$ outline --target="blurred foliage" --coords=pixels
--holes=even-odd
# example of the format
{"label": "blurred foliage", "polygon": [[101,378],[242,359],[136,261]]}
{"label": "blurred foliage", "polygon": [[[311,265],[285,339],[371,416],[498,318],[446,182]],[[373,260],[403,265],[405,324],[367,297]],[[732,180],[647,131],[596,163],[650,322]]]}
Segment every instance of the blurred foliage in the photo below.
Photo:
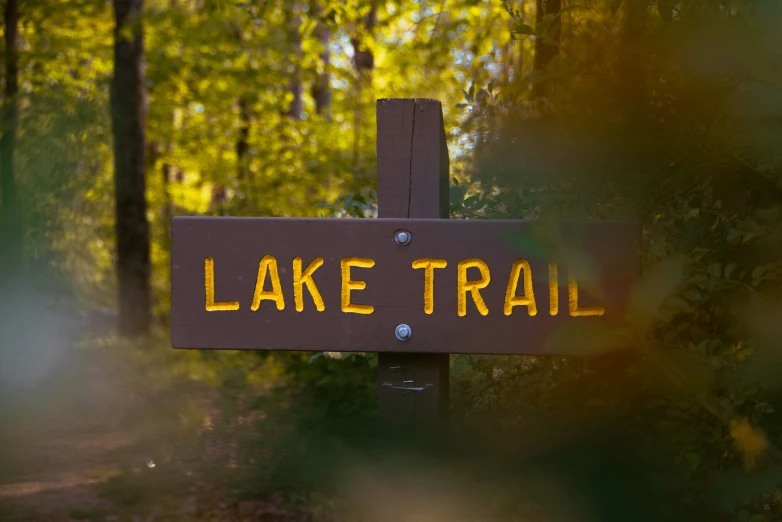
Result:
{"label": "blurred foliage", "polygon": [[[740,522],[782,518],[780,392],[782,192],[781,4],[774,0],[590,0],[565,4],[561,14],[536,21],[534,2],[466,0],[376,2],[378,22],[369,29],[362,21],[373,5],[369,0],[333,2],[148,0],[144,19],[149,99],[149,198],[157,313],[164,327],[168,311],[169,216],[194,214],[367,217],[375,216],[375,98],[422,96],[442,100],[451,157],[451,213],[454,218],[557,220],[630,219],[642,224],[643,281],[634,290],[625,327],[614,330],[566,330],[550,341],[581,357],[452,356],[453,433],[466,436],[474,431],[535,434],[580,433],[595,425],[621,436],[628,449],[614,455],[601,444],[598,458],[578,460],[597,446],[559,456],[578,466],[621,468],[620,455],[634,460],[647,488],[667,492],[667,498]],[[29,271],[61,309],[84,315],[113,306],[113,223],[108,86],[111,68],[111,8],[105,0],[62,0],[55,10],[45,1],[23,1],[21,13],[19,181],[26,221],[25,253]],[[361,429],[375,413],[374,355],[246,354],[201,353],[188,355],[189,377],[173,383],[161,369],[160,390],[199,380],[218,392],[221,415],[210,415],[210,433],[225,433],[241,422],[259,425],[258,413],[283,415],[287,423],[244,433],[236,466],[253,479],[242,484],[247,496],[275,488],[328,490],[343,442],[370,437]],[[329,114],[319,115],[308,89],[328,65],[332,98]],[[288,116],[290,77],[298,69],[305,87],[301,114]],[[353,39],[374,53],[374,67],[368,81],[355,69]],[[535,41],[558,47],[546,70],[533,70]],[[505,510],[528,501],[497,485],[495,502]],[[315,26],[329,27],[330,63],[323,63]],[[148,490],[118,478],[104,487],[107,494]],[[286,28],[292,9],[299,18],[300,49]],[[247,157],[239,158],[237,142],[247,127]],[[522,513],[540,513],[529,503]]]}
{"label": "blurred foliage", "polygon": [[[556,421],[572,428],[589,419],[602,418],[632,431],[639,445],[638,457],[679,496],[695,503],[721,498],[711,506],[718,511],[738,513],[736,520],[776,520],[782,513],[779,501],[779,422],[774,418],[779,396],[780,297],[779,284],[782,237],[782,150],[779,146],[780,41],[774,28],[782,19],[782,10],[777,2],[657,2],[656,6],[629,0],[623,3],[594,1],[563,8],[561,25],[544,19],[539,25],[506,2],[516,38],[542,37],[560,50],[547,68],[466,91],[460,128],[473,153],[464,158],[470,178],[452,188],[452,213],[465,218],[513,217],[555,223],[560,220],[629,219],[642,223],[643,280],[634,290],[625,326],[618,330],[571,329],[550,340],[574,354],[593,355],[585,360],[538,357],[457,357],[455,366],[464,377],[457,390],[467,408],[454,412],[467,424],[490,411],[493,423],[528,426]],[[543,82],[549,87],[544,96],[535,96],[531,86]]]}

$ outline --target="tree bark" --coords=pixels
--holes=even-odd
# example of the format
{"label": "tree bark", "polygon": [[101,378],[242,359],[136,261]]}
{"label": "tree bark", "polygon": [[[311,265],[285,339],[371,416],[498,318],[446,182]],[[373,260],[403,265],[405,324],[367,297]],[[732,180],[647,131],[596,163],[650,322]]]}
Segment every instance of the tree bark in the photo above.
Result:
{"label": "tree bark", "polygon": [[[235,146],[235,150],[237,158],[237,179],[240,183],[244,180],[249,177],[249,167],[248,163],[249,147],[249,136],[251,125],[251,108],[246,94],[240,94],[237,103],[239,111],[239,117],[240,123],[238,135]],[[246,52],[242,27],[238,21],[234,27],[234,33],[242,53]],[[252,69],[248,66],[246,69],[248,76],[252,76]]]}
{"label": "tree bark", "polygon": [[298,12],[300,7],[298,2],[292,2],[289,8],[286,12],[286,23],[288,34],[288,38],[291,54],[294,60],[292,72],[289,85],[289,90],[292,95],[292,99],[287,110],[287,115],[292,118],[299,119],[303,110],[301,68],[300,64],[302,51],[302,44],[300,32],[301,20]]}
{"label": "tree bark", "polygon": [[119,307],[119,333],[124,336],[135,337],[149,334],[151,320],[150,255],[149,225],[147,220],[145,142],[146,98],[142,24],[143,0],[114,0],[115,22],[114,73],[111,85],[111,103],[112,125],[114,142],[116,259],[117,267]]}
{"label": "tree bark", "polygon": [[236,145],[237,167],[237,178],[240,182],[248,177],[248,162],[249,144],[250,122],[250,112],[249,105],[246,99],[242,97],[238,100],[240,122],[240,126]]}
{"label": "tree bark", "polygon": [[[541,38],[537,38],[535,42],[534,65],[534,70],[539,71],[545,71],[547,67],[555,57],[559,56],[559,46],[553,43],[546,42]],[[562,6],[561,0],[536,0],[536,23],[540,25],[544,16],[557,13],[561,10]],[[544,96],[552,91],[553,86],[551,81],[545,81],[534,84],[532,93],[536,96]],[[557,44],[559,44],[561,35],[561,17],[557,16],[551,23],[549,27],[554,29],[552,35]]]}
{"label": "tree bark", "polygon": [[[353,57],[354,66],[360,77],[370,74],[374,68],[374,57],[372,51],[363,46],[359,37],[356,35],[351,39],[351,43],[354,49],[354,59]],[[362,31],[366,34],[371,34],[377,21],[377,17],[376,0],[371,0],[370,8],[369,12],[365,15],[362,21],[362,28],[358,31]]]}
{"label": "tree bark", "polygon": [[357,73],[357,77],[355,97],[353,131],[354,129],[353,150],[353,165],[354,175],[360,174],[361,129],[363,109],[363,93],[366,87],[371,86],[371,75],[374,68],[374,56],[371,50],[365,47],[362,43],[360,36],[362,32],[366,35],[371,35],[377,20],[376,0],[370,0],[370,10],[364,17],[351,40],[354,51],[353,64]]}
{"label": "tree bark", "polygon": [[172,215],[172,206],[170,190],[170,183],[173,171],[172,165],[168,162],[162,163],[161,172],[161,177],[164,199],[161,211],[164,225],[165,251],[170,254],[170,231]]}
{"label": "tree bark", "polygon": [[317,114],[326,119],[330,119],[332,94],[330,87],[330,53],[329,44],[331,36],[331,32],[328,26],[321,21],[319,21],[315,28],[314,33],[321,47],[321,51],[319,55],[322,71],[317,76],[312,89],[312,94],[315,104]]}
{"label": "tree bark", "polygon": [[2,199],[2,207],[0,227],[0,266],[4,277],[14,278],[22,268],[22,233],[21,214],[17,197],[17,187],[14,169],[14,155],[16,142],[18,121],[18,104],[17,100],[18,88],[18,0],[7,0],[4,13],[5,33],[5,92],[2,116],[2,138],[0,138],[0,191]]}

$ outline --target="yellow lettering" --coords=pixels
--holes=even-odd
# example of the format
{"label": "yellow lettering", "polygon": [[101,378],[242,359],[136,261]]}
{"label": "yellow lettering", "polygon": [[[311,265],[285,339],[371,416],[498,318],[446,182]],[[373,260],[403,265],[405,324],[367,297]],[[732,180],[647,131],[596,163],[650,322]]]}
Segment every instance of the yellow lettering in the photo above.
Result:
{"label": "yellow lettering", "polygon": [[556,263],[550,263],[548,267],[549,269],[549,311],[551,316],[558,315],[558,298],[559,294],[558,279],[558,268]]}
{"label": "yellow lettering", "polygon": [[[508,282],[504,304],[504,315],[511,315],[513,307],[523,305],[528,307],[528,314],[534,317],[537,313],[537,309],[533,290],[531,269],[527,260],[521,259],[514,262],[512,266],[510,277]],[[523,276],[524,296],[516,296],[518,279],[523,269]]]}
{"label": "yellow lettering", "polygon": [[370,305],[356,304],[350,302],[350,294],[352,290],[362,290],[366,288],[366,281],[354,281],[350,279],[350,271],[351,267],[370,268],[375,265],[375,261],[367,258],[352,257],[341,259],[341,266],[342,283],[341,288],[341,305],[342,311],[346,313],[369,314],[373,313],[374,307]]}
{"label": "yellow lettering", "polygon": [[206,311],[229,311],[238,310],[240,306],[239,302],[235,301],[229,301],[215,302],[214,297],[215,292],[214,283],[214,259],[208,256],[205,260],[205,307]]}
{"label": "yellow lettering", "polygon": [[432,258],[415,259],[412,263],[412,269],[424,269],[424,310],[425,314],[432,314],[434,306],[434,269],[439,268],[445,268],[448,262],[444,259]]}
{"label": "yellow lettering", "polygon": [[587,307],[579,308],[578,303],[578,288],[577,281],[574,277],[569,276],[568,286],[569,306],[569,313],[571,317],[586,316],[602,316],[604,313],[604,307]]}
{"label": "yellow lettering", "polygon": [[[459,316],[466,316],[466,310],[467,292],[469,291],[478,310],[484,316],[488,314],[488,309],[480,293],[480,289],[484,288],[490,283],[490,271],[487,264],[483,260],[476,258],[470,258],[459,261],[457,269],[457,311]],[[481,273],[481,278],[478,280],[467,281],[467,268],[478,268]]]}
{"label": "yellow lettering", "polygon": [[[253,299],[251,306],[251,310],[256,311],[260,308],[261,301],[266,300],[274,301],[278,310],[284,310],[284,298],[281,287],[276,258],[266,254],[259,263],[257,279]],[[263,290],[267,274],[270,274],[272,289],[268,291]]]}
{"label": "yellow lettering", "polygon": [[293,261],[293,282],[295,307],[297,312],[302,312],[304,307],[303,300],[303,286],[305,285],[311,295],[316,308],[320,312],[325,310],[325,306],[322,298],[312,277],[315,270],[325,263],[322,257],[316,257],[302,273],[302,259],[296,256]]}

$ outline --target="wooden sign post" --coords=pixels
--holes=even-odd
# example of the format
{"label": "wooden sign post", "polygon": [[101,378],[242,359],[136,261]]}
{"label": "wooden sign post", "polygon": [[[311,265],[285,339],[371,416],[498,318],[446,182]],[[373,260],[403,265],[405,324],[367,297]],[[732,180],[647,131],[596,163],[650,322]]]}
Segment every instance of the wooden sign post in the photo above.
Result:
{"label": "wooden sign post", "polygon": [[553,354],[545,343],[549,335],[570,321],[617,323],[623,319],[629,290],[640,269],[635,247],[640,232],[635,224],[616,222],[562,223],[554,236],[541,235],[538,223],[506,220],[448,220],[448,157],[440,104],[433,100],[398,99],[378,101],[378,219],[174,217],[172,229],[172,346],[179,348],[379,352],[379,414],[397,427],[444,427],[448,408],[448,358],[450,353],[521,354]]}
{"label": "wooden sign post", "polygon": [[[377,101],[378,218],[414,218],[445,219],[449,218],[449,157],[440,102],[426,99],[387,99]],[[444,353],[379,352],[378,357],[378,398],[379,416],[386,424],[404,430],[414,425],[427,430],[443,429],[447,426],[449,403],[449,355]]]}

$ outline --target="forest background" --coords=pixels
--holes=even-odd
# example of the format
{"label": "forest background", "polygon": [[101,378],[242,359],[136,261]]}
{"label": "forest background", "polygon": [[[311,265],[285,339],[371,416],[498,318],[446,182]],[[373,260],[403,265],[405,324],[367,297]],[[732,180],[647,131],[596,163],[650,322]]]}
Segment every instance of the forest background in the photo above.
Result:
{"label": "forest background", "polygon": [[[782,213],[782,4],[774,0],[343,0],[114,0],[4,0],[0,157],[0,423],[0,515],[12,520],[214,520],[734,520],[740,522],[782,520],[782,425],[779,421]],[[382,445],[373,425],[376,405],[376,355],[175,352],[168,346],[170,221],[174,215],[374,217],[375,213],[375,100],[419,96],[442,101],[451,160],[451,217],[475,219],[631,219],[642,223],[643,277],[622,330],[564,330],[554,342],[574,357],[451,356],[451,432],[460,443],[401,455]]]}

